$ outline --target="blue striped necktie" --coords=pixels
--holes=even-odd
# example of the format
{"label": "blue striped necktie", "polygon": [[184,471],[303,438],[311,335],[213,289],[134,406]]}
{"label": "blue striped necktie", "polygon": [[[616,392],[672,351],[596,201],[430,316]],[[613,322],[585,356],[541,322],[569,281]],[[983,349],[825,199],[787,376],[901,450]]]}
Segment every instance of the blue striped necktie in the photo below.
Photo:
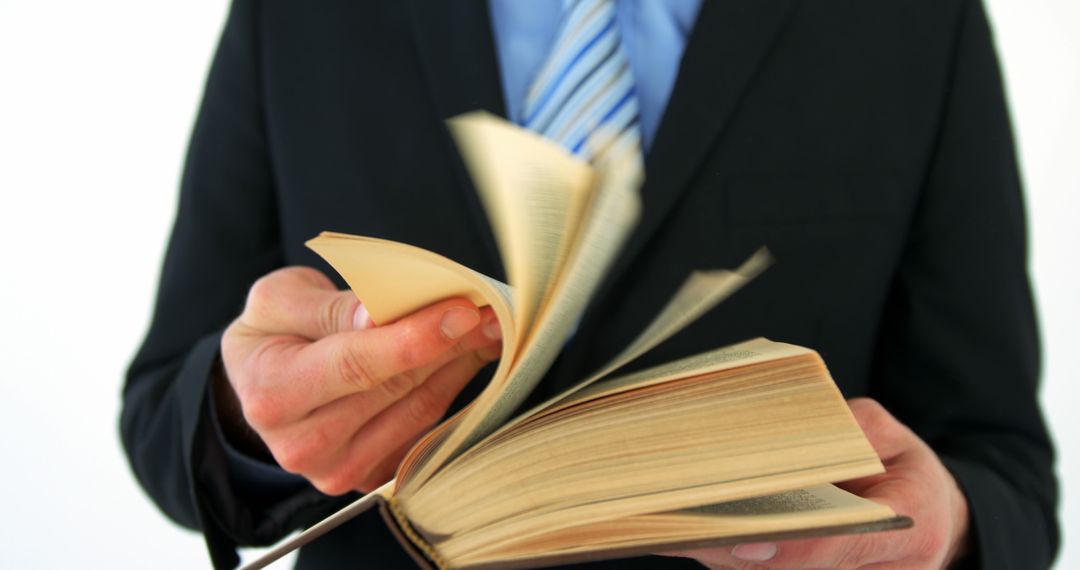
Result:
{"label": "blue striped necktie", "polygon": [[587,161],[594,161],[610,150],[631,147],[640,157],[641,141],[637,95],[629,62],[620,41],[613,0],[568,0],[565,4],[560,25],[553,48],[526,96],[521,123],[527,128],[545,136]]}

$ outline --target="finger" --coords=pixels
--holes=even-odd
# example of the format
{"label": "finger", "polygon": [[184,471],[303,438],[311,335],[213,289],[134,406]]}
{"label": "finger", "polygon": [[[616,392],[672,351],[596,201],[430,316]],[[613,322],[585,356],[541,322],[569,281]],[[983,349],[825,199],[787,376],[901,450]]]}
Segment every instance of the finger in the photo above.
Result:
{"label": "finger", "polygon": [[895,513],[912,515],[920,521],[914,531],[895,533],[872,533],[776,543],[771,553],[767,545],[741,545],[732,549],[732,555],[738,559],[766,564],[771,568],[857,568],[876,563],[897,561],[918,553],[925,542],[927,532],[938,526],[917,497],[927,497],[927,492],[918,489],[929,479],[923,472],[924,461],[917,450],[897,455],[887,473],[848,482],[840,486],[856,491],[865,498],[890,507]]}
{"label": "finger", "polygon": [[[369,490],[364,482],[377,480],[381,483],[389,479],[402,456],[414,443],[415,439],[401,443],[397,447],[378,450],[359,458],[350,457],[349,452],[356,428],[342,427],[337,422],[321,422],[315,429],[296,432],[296,438],[270,447],[275,459],[285,471],[307,477],[323,493],[335,495],[354,489]],[[385,475],[388,469],[391,475]]]}
{"label": "finger", "polygon": [[[336,433],[350,434],[394,402],[400,399],[449,361],[466,353],[478,351],[488,360],[497,359],[501,351],[501,341],[488,338],[492,328],[498,332],[498,326],[481,327],[473,330],[426,366],[399,374],[373,385],[370,389],[350,392],[340,386],[328,386],[324,376],[333,372],[332,355],[320,355],[307,341],[291,341],[283,336],[263,339],[263,348],[254,352],[244,363],[243,375],[248,380],[234,383],[246,421],[265,439],[288,443],[300,439],[311,440],[311,445],[298,445],[298,452],[287,454],[310,458],[310,447],[333,441],[311,427],[328,421],[339,427]],[[482,312],[491,326],[495,318],[492,310],[486,307]],[[295,437],[296,430],[310,430],[309,434],[302,438]],[[235,371],[230,371],[230,378],[236,377]]]}
{"label": "finger", "polygon": [[236,384],[237,394],[244,406],[245,416],[255,429],[278,426],[306,416],[316,408],[350,394],[368,392],[394,376],[429,365],[452,348],[481,321],[480,313],[472,303],[462,298],[442,302],[420,310],[389,325],[366,330],[335,334],[312,343],[300,341],[294,337],[265,337],[245,362],[248,381]]}
{"label": "finger", "polygon": [[322,363],[322,380],[317,392],[321,401],[326,402],[349,394],[366,392],[391,378],[402,375],[412,378],[414,387],[423,382],[431,373],[457,358],[494,342],[487,335],[491,331],[479,326],[485,315],[464,298],[442,302],[389,325],[366,331],[329,337],[309,347],[317,364]]}
{"label": "finger", "polygon": [[368,328],[372,324],[366,310],[351,291],[339,291],[325,275],[315,269],[304,267],[288,267],[273,272],[261,278],[251,287],[240,321],[252,329],[266,335],[289,335],[315,340],[340,332]]}
{"label": "finger", "polygon": [[424,382],[435,372],[451,362],[470,353],[477,351],[481,352],[484,360],[489,362],[497,359],[501,353],[501,330],[494,312],[490,307],[480,308],[481,324],[469,332],[455,344],[424,366],[403,372],[397,376],[406,376],[411,379],[410,390]]}
{"label": "finger", "polygon": [[860,534],[773,543],[746,544],[735,546],[731,551],[732,558],[744,564],[758,564],[778,570],[817,568],[853,569],[876,563],[900,560],[907,548],[906,540],[891,535],[871,534]]}
{"label": "finger", "polygon": [[339,456],[354,435],[368,422],[394,403],[404,398],[419,385],[437,373],[448,374],[456,370],[471,377],[485,364],[498,358],[501,344],[491,340],[479,328],[470,334],[450,352],[456,352],[460,346],[466,349],[466,354],[456,357],[464,363],[446,369],[448,362],[443,362],[435,368],[417,373],[420,379],[411,374],[400,374],[381,384],[372,390],[343,397],[313,410],[307,417],[277,429],[264,430],[264,436],[280,464],[290,472],[303,473],[327,471],[340,462]]}
{"label": "finger", "polygon": [[910,514],[914,512],[912,502],[908,496],[912,489],[924,486],[933,479],[932,474],[927,471],[923,465],[925,458],[919,450],[913,450],[894,456],[886,465],[887,472],[836,483],[839,488],[859,496],[890,507],[899,514]]}
{"label": "finger", "polygon": [[730,547],[717,547],[713,548],[692,550],[680,550],[657,553],[662,556],[689,558],[694,559],[703,566],[710,569],[733,569],[748,570],[766,567],[734,559],[730,553]]}
{"label": "finger", "polygon": [[[457,343],[436,358],[428,365],[399,374],[378,385],[374,389],[348,395],[328,403],[313,411],[311,415],[316,418],[334,415],[343,415],[355,421],[357,426],[364,424],[395,402],[405,397],[414,389],[426,381],[441,369],[455,360],[468,356],[469,360],[479,356],[484,363],[496,360],[501,352],[501,340],[489,338],[490,329],[483,325],[471,331]],[[482,323],[490,324],[495,318],[493,311],[489,308],[481,309]],[[469,356],[475,351],[479,354]]]}
{"label": "finger", "polygon": [[867,398],[855,398],[848,402],[853,415],[875,451],[883,461],[887,461],[908,450],[921,441],[913,432],[899,421],[875,400]]}
{"label": "finger", "polygon": [[398,467],[408,452],[422,436],[422,434],[408,441],[386,457],[373,469],[369,473],[365,480],[360,482],[355,490],[365,493],[369,493],[394,477]]}
{"label": "finger", "polygon": [[[460,391],[488,361],[474,352],[451,362],[431,376],[428,380],[364,425],[338,455],[339,462],[330,470],[321,472],[310,478],[315,486],[325,493],[338,494],[359,488],[373,488],[382,482],[382,477],[395,469],[401,459],[391,457],[397,449],[410,446],[439,420]],[[390,460],[394,469],[388,469],[384,464]]]}

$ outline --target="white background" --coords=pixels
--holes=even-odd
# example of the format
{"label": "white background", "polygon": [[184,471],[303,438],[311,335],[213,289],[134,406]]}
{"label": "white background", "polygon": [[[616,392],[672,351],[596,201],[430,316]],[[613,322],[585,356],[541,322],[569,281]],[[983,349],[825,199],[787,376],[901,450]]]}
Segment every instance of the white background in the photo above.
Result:
{"label": "white background", "polygon": [[[117,421],[122,373],[147,324],[160,261],[174,212],[177,185],[186,143],[206,69],[227,9],[226,0],[191,0],[184,2],[37,0],[0,0],[0,377],[0,568],[145,567],[199,568],[208,566],[200,537],[170,524],[147,500],[129,474],[118,440]],[[1043,399],[1060,447],[1059,471],[1066,484],[1062,514],[1067,539],[1058,568],[1080,568],[1080,490],[1080,435],[1078,406],[1080,247],[1080,4],[1072,0],[988,0],[1005,69],[1026,182],[1032,243],[1032,269],[1039,304],[1045,355]]]}

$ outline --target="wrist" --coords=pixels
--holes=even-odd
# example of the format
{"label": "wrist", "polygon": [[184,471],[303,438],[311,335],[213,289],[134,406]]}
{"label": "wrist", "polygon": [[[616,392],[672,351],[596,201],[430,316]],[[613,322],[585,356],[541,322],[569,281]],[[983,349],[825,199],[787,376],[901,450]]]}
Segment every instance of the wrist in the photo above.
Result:
{"label": "wrist", "polygon": [[248,424],[244,417],[239,399],[229,380],[220,360],[215,366],[210,381],[210,409],[221,429],[221,436],[228,444],[241,453],[267,463],[276,464],[274,458],[261,438]]}

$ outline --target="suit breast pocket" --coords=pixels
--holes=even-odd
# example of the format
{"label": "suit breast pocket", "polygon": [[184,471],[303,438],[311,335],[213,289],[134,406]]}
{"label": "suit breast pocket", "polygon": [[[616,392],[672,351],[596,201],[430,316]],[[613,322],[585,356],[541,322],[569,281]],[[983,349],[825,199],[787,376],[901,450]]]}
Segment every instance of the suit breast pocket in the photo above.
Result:
{"label": "suit breast pocket", "polygon": [[905,194],[903,186],[896,177],[881,173],[831,173],[815,172],[803,174],[744,174],[732,177],[723,192],[722,216],[732,226],[841,224],[851,222],[874,221],[894,221],[906,211],[910,200]]}

